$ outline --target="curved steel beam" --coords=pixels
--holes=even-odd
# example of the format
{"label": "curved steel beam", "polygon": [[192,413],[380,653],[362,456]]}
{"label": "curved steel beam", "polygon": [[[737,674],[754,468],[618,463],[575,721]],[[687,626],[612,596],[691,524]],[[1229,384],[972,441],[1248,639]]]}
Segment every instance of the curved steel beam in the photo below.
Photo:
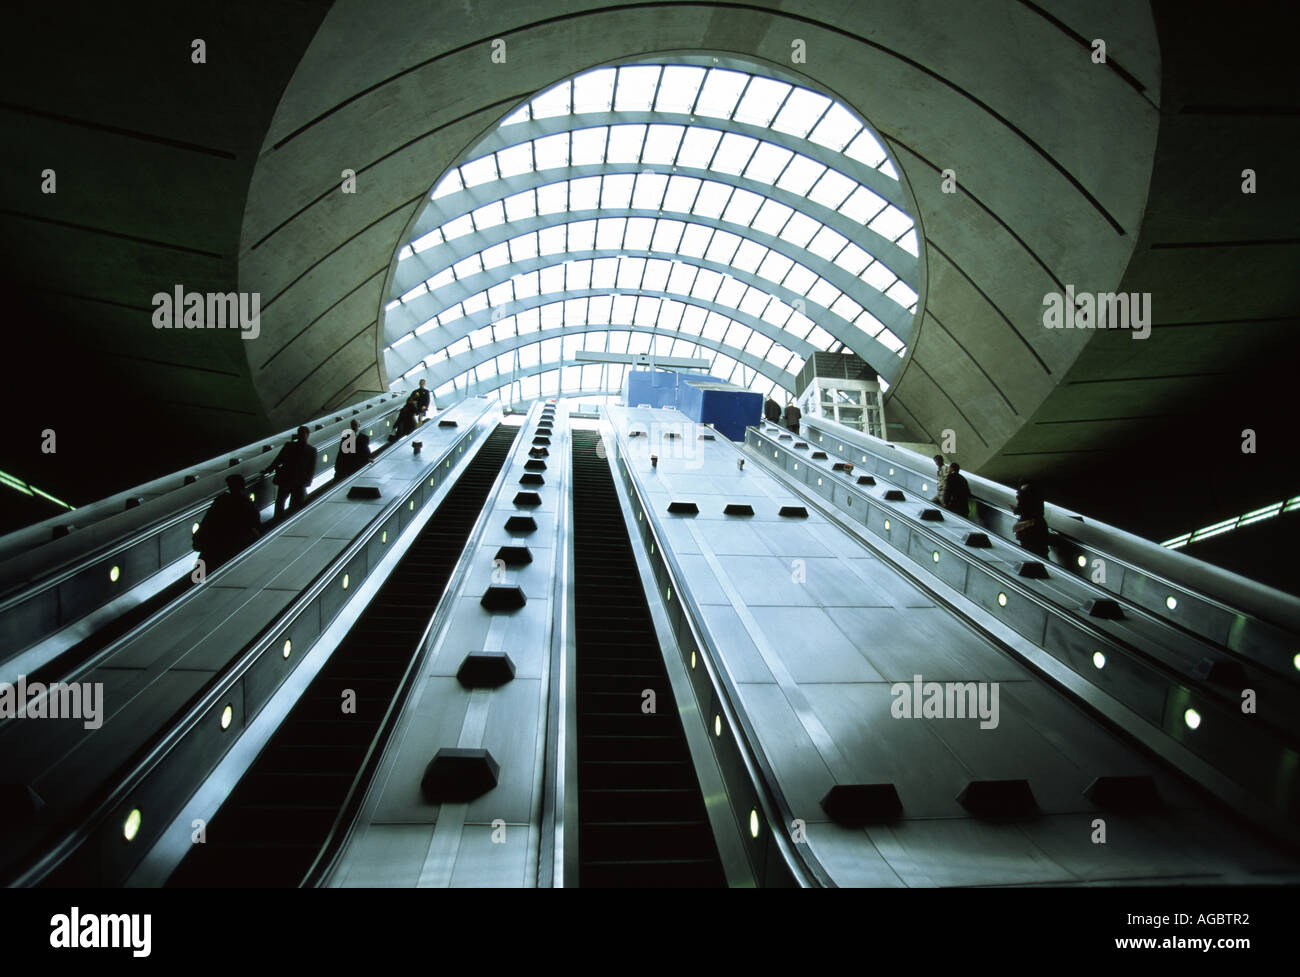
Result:
{"label": "curved steel beam", "polygon": [[[475,328],[457,332],[452,338],[440,327],[415,336],[398,347],[387,349],[385,367],[396,377],[410,370],[417,363],[423,361],[463,339],[475,331],[514,314],[565,300],[557,297],[577,298],[616,294],[615,290],[593,290],[589,289],[539,295],[497,307],[503,314],[496,320],[480,312],[471,318],[476,322]],[[728,319],[779,344],[802,359],[806,359],[818,348],[789,334],[783,337],[771,333],[776,328],[743,312]],[[619,323],[582,323],[549,328],[564,328],[568,333],[608,331],[617,327]],[[694,341],[706,338],[702,334],[656,326],[651,327],[665,333]],[[726,308],[692,298],[688,303],[723,315]],[[666,293],[644,293],[658,297],[666,297]],[[777,370],[784,367],[772,364]]]}
{"label": "curved steel beam", "polygon": [[[426,260],[427,278],[435,272],[488,248],[534,231],[600,217],[660,217],[657,212],[626,209],[615,211],[584,211],[541,216],[502,225],[439,245],[406,261],[416,260],[437,251],[444,252],[430,261]],[[869,312],[905,344],[910,343],[915,316],[883,294],[837,266],[831,265],[822,277]],[[770,294],[779,294],[788,306],[798,299],[810,308],[815,305],[802,295],[758,275],[730,265],[722,265],[727,274]],[[849,337],[867,334],[853,323],[827,310],[826,319],[817,323],[835,338],[856,349]],[[797,263],[803,264],[786,252],[795,248],[775,237],[751,231],[746,236]],[[694,216],[682,222],[734,233],[734,226]],[[402,306],[415,307],[414,314],[425,321],[442,309],[422,313],[421,300],[429,297],[427,292]],[[646,252],[673,260],[695,263],[701,261],[679,252]],[[557,253],[554,263],[561,263],[570,252]]]}
{"label": "curved steel beam", "polygon": [[[722,231],[755,241],[824,279],[872,314],[905,344],[910,344],[915,315],[857,276],[803,248],[797,247],[779,238],[739,225],[686,213],[632,208],[598,209],[564,212],[527,218],[470,233],[427,249],[398,263],[398,268],[418,261],[421,270],[408,273],[411,284],[397,295],[464,259],[496,245],[548,228],[600,218],[630,218],[669,219]],[[748,282],[768,291],[781,286],[729,265],[728,273],[738,278],[749,275]],[[836,333],[826,323],[820,323],[831,335]],[[679,260],[687,260],[688,256],[673,251]],[[851,326],[848,321],[836,315],[837,320]],[[791,291],[792,296],[804,298]]]}
{"label": "curved steel beam", "polygon": [[[906,212],[908,206],[901,182],[844,154],[806,139],[765,127],[710,116],[651,111],[610,111],[536,119],[497,127],[474,148],[474,155],[459,164],[470,163],[491,153],[536,139],[565,132],[602,126],[637,124],[682,126],[688,128],[708,128],[725,133],[731,132],[773,144],[811,159],[850,178]],[[865,127],[890,160],[884,141],[869,126]]]}
{"label": "curved steel beam", "polygon": [[[457,400],[465,397],[486,395],[509,386],[520,378],[535,376],[558,370],[565,366],[589,366],[594,364],[573,360],[562,360],[540,363],[533,367],[522,370],[513,377],[498,376],[486,381],[476,381],[461,388],[457,388],[453,399]],[[538,396],[584,396],[604,393],[615,394],[621,393],[621,388],[611,388],[607,385],[601,388],[580,388],[576,391],[559,388],[559,393],[545,393]]]}
{"label": "curved steel beam", "polygon": [[[448,327],[438,326],[402,344],[406,348],[413,342],[418,344],[401,355],[392,346],[385,351],[394,359],[385,363],[391,375],[399,375],[421,360],[482,327],[524,311],[574,298],[626,294],[626,290],[615,288],[587,288],[544,293],[479,311],[454,322],[455,333],[448,332]],[[780,343],[806,359],[817,347],[807,341],[742,311],[691,296],[663,291],[640,289],[638,295],[672,300],[706,309],[739,323]],[[853,342],[845,342],[892,384],[903,362],[885,346],[852,324],[848,327],[857,334]],[[805,314],[815,321],[831,314],[817,303],[806,302]],[[585,323],[571,327],[593,332],[608,327],[607,323]],[[883,362],[883,368],[874,366],[877,360]]]}
{"label": "curved steel beam", "polygon": [[[513,313],[497,311],[534,298],[548,298],[554,301],[564,301],[564,296],[575,297],[581,292],[620,295],[657,295],[671,298],[684,304],[700,304],[718,312],[806,356],[815,348],[805,337],[732,306],[665,289],[658,292],[643,288],[621,288],[617,285],[608,287],[541,292],[526,299],[487,308],[437,328],[448,344],[489,322],[498,321]],[[487,291],[488,287],[478,287],[462,296],[424,295],[388,313],[385,324],[385,332],[396,332],[392,342],[427,324],[433,317],[430,310],[437,308],[442,311],[465,299]],[[499,267],[517,269],[510,274],[519,274],[564,264],[553,260],[555,256],[539,257],[523,262],[514,262]],[[663,252],[625,251],[605,251],[596,252],[568,252],[583,257],[660,257]],[[722,273],[730,266],[694,259],[685,259],[681,264]],[[498,268],[461,281],[498,284],[510,276],[494,277]],[[806,308],[821,309],[815,304],[799,298]],[[776,295],[796,310],[792,300]],[[775,294],[769,289],[760,289],[770,295]],[[466,322],[466,328],[457,327],[460,322]]]}
{"label": "curved steel beam", "polygon": [[[384,363],[391,375],[400,375],[410,369],[413,365],[482,327],[523,311],[574,298],[625,294],[626,290],[614,288],[588,288],[540,294],[477,312],[451,324],[457,328],[453,335],[440,325],[401,344],[404,352],[398,353],[395,348],[388,348],[387,353],[392,359]],[[772,336],[772,325],[741,311],[690,296],[667,292],[641,289],[637,295],[669,299],[715,312],[779,342],[806,359],[818,347],[791,334]],[[901,360],[875,339],[853,326],[860,336],[859,344],[867,346],[868,354],[877,350],[889,357],[885,368],[876,370],[891,383],[901,365]],[[813,303],[807,303],[809,318],[830,315],[824,308]],[[584,323],[570,328],[592,331],[608,328],[608,323]]]}
{"label": "curved steel beam", "polygon": [[[596,163],[534,171],[497,179],[431,201],[418,216],[409,240],[413,241],[439,226],[490,203],[501,201],[518,193],[558,183],[597,176],[655,174],[667,177],[678,176],[707,180],[745,190],[800,212],[836,231],[884,264],[897,276],[912,284],[918,279],[919,267],[916,257],[873,229],[810,199],[773,186],[731,175],[721,171],[664,164]],[[400,261],[396,287],[398,294],[415,284],[418,278],[402,282],[401,268],[410,262],[410,258]],[[807,252],[814,262],[832,263],[811,252]],[[658,210],[662,212],[662,196]]]}
{"label": "curved steel beam", "polygon": [[[431,364],[422,372],[434,390],[450,379],[461,376],[478,366],[501,355],[529,345],[538,344],[548,340],[569,338],[578,333],[639,333],[679,340],[726,355],[783,387],[792,388],[795,381],[794,375],[763,358],[737,347],[701,336],[654,327],[619,324],[595,330],[579,330],[572,327],[557,327],[495,340],[490,344],[458,354],[442,361]],[[587,361],[575,361],[588,365],[592,365]]]}

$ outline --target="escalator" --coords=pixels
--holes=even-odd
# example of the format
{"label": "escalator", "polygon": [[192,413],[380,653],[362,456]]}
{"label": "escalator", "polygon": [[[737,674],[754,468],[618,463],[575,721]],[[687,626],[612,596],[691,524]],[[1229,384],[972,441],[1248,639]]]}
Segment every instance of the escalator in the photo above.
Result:
{"label": "escalator", "polygon": [[[720,887],[726,882],[628,537],[609,465],[597,452],[598,432],[577,430],[572,433],[575,587],[579,886]],[[655,712],[643,712],[645,689],[655,692]]]}
{"label": "escalator", "polygon": [[[435,608],[520,428],[497,426],[378,592],[209,824],[205,843],[195,845],[167,882],[170,887],[292,887],[300,884],[324,845],[414,656]],[[355,712],[343,712],[346,689],[355,693]]]}

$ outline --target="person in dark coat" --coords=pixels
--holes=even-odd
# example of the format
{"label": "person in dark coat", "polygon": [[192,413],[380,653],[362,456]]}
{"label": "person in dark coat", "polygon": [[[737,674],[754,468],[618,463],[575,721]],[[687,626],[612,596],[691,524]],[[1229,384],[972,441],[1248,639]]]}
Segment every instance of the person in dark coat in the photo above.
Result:
{"label": "person in dark coat", "polygon": [[426,379],[420,379],[418,388],[412,393],[416,400],[417,411],[420,417],[424,417],[427,413],[430,403],[430,393],[426,387]]}
{"label": "person in dark coat", "polygon": [[764,416],[767,421],[779,425],[781,422],[781,409],[778,403],[774,399],[768,398],[765,403],[764,408]]}
{"label": "person in dark coat", "polygon": [[306,500],[306,491],[315,475],[317,451],[308,441],[310,430],[305,426],[299,426],[295,438],[283,447],[271,467],[266,470],[266,474],[275,473],[274,482],[277,486],[275,517],[280,519],[287,502],[289,512],[295,512],[302,508]]}
{"label": "person in dark coat", "polygon": [[369,436],[361,432],[359,422],[354,419],[350,424],[352,435],[351,439],[345,436],[341,441],[335,467],[335,479],[347,478],[368,464],[371,458]]}
{"label": "person in dark coat", "polygon": [[801,417],[801,411],[793,402],[789,402],[784,412],[784,423],[788,430],[799,435],[799,428]]}
{"label": "person in dark coat", "polygon": [[228,491],[217,496],[194,534],[193,547],[198,550],[205,569],[208,574],[235,556],[260,536],[261,524],[259,511],[248,495],[244,478],[238,474],[230,474],[226,480]]}
{"label": "person in dark coat", "polygon": [[969,513],[970,490],[967,481],[960,473],[960,465],[954,461],[949,465],[942,489],[941,502],[944,508],[965,518]]}
{"label": "person in dark coat", "polygon": [[388,440],[394,441],[412,432],[417,425],[419,414],[415,392],[414,391],[400,411],[392,434]]}
{"label": "person in dark coat", "polygon": [[1017,500],[1012,512],[1020,517],[1013,527],[1013,532],[1019,545],[1045,560],[1049,554],[1049,531],[1045,518],[1044,501],[1036,486],[1026,481],[1017,489]]}

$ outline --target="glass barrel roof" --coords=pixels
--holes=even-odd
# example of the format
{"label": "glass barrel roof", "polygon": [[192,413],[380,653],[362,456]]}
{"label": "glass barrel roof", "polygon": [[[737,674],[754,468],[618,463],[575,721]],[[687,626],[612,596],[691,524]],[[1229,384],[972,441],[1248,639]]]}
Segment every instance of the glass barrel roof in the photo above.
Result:
{"label": "glass barrel roof", "polygon": [[424,378],[440,404],[475,394],[498,394],[506,403],[523,404],[538,397],[599,395],[621,391],[626,364],[578,362],[579,351],[697,358],[709,361],[708,373],[780,400],[793,390],[796,374],[811,351],[849,349],[859,354],[889,382],[905,353],[917,307],[918,238],[897,173],[875,134],[851,111],[825,94],[729,63],[725,67],[689,63],[637,64],[595,69],[553,86],[512,112],[437,183],[400,249],[382,316],[385,366],[396,387]]}

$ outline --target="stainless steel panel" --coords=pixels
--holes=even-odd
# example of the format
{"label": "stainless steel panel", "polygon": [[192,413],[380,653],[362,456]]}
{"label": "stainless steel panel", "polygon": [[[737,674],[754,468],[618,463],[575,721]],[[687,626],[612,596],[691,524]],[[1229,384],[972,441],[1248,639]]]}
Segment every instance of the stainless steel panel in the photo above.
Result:
{"label": "stainless steel panel", "polygon": [[1077,878],[1045,853],[1015,823],[1001,823],[964,819],[907,821],[891,828],[869,827],[866,832],[907,886],[1006,885],[1040,883],[1073,883]]}
{"label": "stainless steel panel", "polygon": [[337,884],[344,887],[379,888],[414,888],[418,882],[424,856],[432,840],[434,824],[369,824],[359,829],[352,842],[345,870],[340,872]]}
{"label": "stainless steel panel", "polygon": [[768,607],[754,606],[749,609],[770,648],[776,652],[793,680],[798,684],[830,682],[880,682],[883,677],[833,623],[825,610],[819,607]]}
{"label": "stainless steel panel", "polygon": [[813,822],[806,825],[808,843],[840,887],[903,888],[905,883],[889,863],[871,843],[870,839],[862,829],[851,829],[829,822]]}
{"label": "stainless steel panel", "polygon": [[[1224,880],[1218,876],[1223,867],[1216,858],[1203,858],[1205,843],[1188,846],[1180,843],[1168,833],[1168,823],[1173,818],[1097,813],[1093,814],[1055,815],[1035,819],[1020,825],[1024,834],[1056,863],[1078,878],[1092,881],[1111,880],[1131,883],[1139,880],[1209,884]],[[1098,844],[1095,823],[1099,818],[1104,822],[1105,842]]]}
{"label": "stainless steel panel", "polygon": [[489,751],[502,768],[498,786],[469,804],[466,821],[487,824],[498,818],[511,823],[527,824],[531,816],[537,786],[534,775],[537,763],[539,706],[544,700],[541,679],[517,678],[487,694],[487,717],[481,738],[476,745]]}
{"label": "stainless steel panel", "polygon": [[[770,551],[754,528],[738,521],[717,522],[699,519],[694,525],[694,529],[703,544],[719,556],[743,555],[754,556],[769,556]],[[686,517],[668,516],[668,520],[690,518]]]}
{"label": "stainless steel panel", "polygon": [[[783,518],[781,522],[766,523],[756,529],[773,556],[790,558],[797,557],[806,559],[839,557],[847,554],[840,552],[834,552],[815,537],[811,528],[805,525],[793,524],[791,520]],[[863,555],[860,547],[857,552],[847,551],[853,555],[858,556]]]}
{"label": "stainless steel panel", "polygon": [[736,683],[769,683],[775,680],[732,605],[723,606],[711,605],[702,607],[704,622],[720,654],[722,663]]}
{"label": "stainless steel panel", "polygon": [[745,684],[737,685],[744,709],[755,729],[760,731],[763,751],[776,774],[779,783],[794,816],[809,822],[829,820],[819,803],[836,781],[782,690],[774,684]]}
{"label": "stainless steel panel", "polygon": [[[5,782],[27,783],[33,780],[58,761],[90,734],[81,719],[36,719],[24,718],[6,722],[0,729],[0,777]],[[122,710],[150,682],[150,674],[143,669],[100,668],[83,675],[80,680],[93,683],[102,683],[103,693],[101,721],[107,728],[114,714]]]}
{"label": "stainless steel panel", "polygon": [[82,798],[87,784],[98,783],[106,770],[115,770],[130,756],[153,737],[158,729],[175,715],[177,704],[187,701],[212,679],[211,673],[195,671],[169,672],[159,677],[145,690],[109,716],[100,729],[86,732],[76,750],[34,779],[33,788],[55,811]]}
{"label": "stainless steel panel", "polygon": [[1015,681],[1028,675],[1023,666],[988,646],[937,608],[904,610],[862,607],[829,609],[828,615],[880,674],[890,682],[911,681],[914,674],[921,674],[925,680]]}
{"label": "stainless steel panel", "polygon": [[454,676],[465,656],[472,651],[489,650],[506,651],[516,666],[516,680],[537,678],[541,677],[544,648],[540,637],[548,633],[550,625],[550,609],[546,594],[537,589],[524,607],[508,614],[491,614],[480,607],[481,589],[470,590],[465,596],[457,598],[456,609],[448,624],[436,653],[429,660],[425,675]]}
{"label": "stainless steel panel", "polygon": [[803,690],[849,764],[853,784],[892,783],[897,790],[905,818],[938,818],[965,817],[967,812],[955,799],[971,778],[969,773],[931,728],[935,720],[895,718],[890,710],[895,700],[889,683],[872,684],[808,686]]}
{"label": "stainless steel panel", "polygon": [[276,536],[260,543],[256,548],[234,562],[223,567],[209,580],[209,584],[241,589],[260,588],[281,573],[309,547],[309,542],[302,537]]}
{"label": "stainless steel panel", "polygon": [[999,715],[997,728],[984,728],[977,719],[929,720],[935,733],[971,772],[972,780],[1026,779],[1040,810],[1046,813],[1068,813],[1095,809],[1083,793],[1096,775],[1095,771],[1082,769],[1079,764],[1090,764],[1089,759],[1057,748],[1037,731],[1040,726],[1052,723],[1052,717],[1039,714],[1027,716],[1020,711],[1021,707],[1013,697],[1001,698],[1000,690],[1006,683],[999,683]]}
{"label": "stainless steel panel", "polygon": [[242,654],[244,650],[265,627],[267,621],[271,620],[293,601],[295,594],[289,591],[268,589],[254,594],[241,605],[238,613],[227,618],[196,644],[178,658],[171,667],[175,669],[218,671],[223,669]]}
{"label": "stainless steel panel", "polygon": [[858,580],[855,584],[859,591],[858,606],[891,606],[899,608],[925,608],[933,606],[933,602],[921,589],[906,580],[880,561],[870,558],[854,558],[845,562],[846,567],[857,576]]}
{"label": "stainless steel panel", "polygon": [[378,804],[371,819],[374,823],[391,822],[435,822],[440,806],[427,803],[421,795],[420,785],[425,769],[440,748],[457,746],[470,696],[455,678],[432,677],[426,679],[417,700],[407,706],[408,720],[401,732],[391,764],[385,767],[388,776],[371,789],[379,789]]}
{"label": "stainless steel panel", "polygon": [[209,584],[189,598],[181,608],[176,608],[139,635],[115,649],[105,661],[106,665],[125,668],[147,668],[154,666],[165,668],[216,629],[243,606],[249,595],[244,589]]}
{"label": "stainless steel panel", "polygon": [[462,829],[458,851],[450,882],[451,887],[480,888],[518,888],[532,885],[528,870],[530,862],[535,865],[536,840],[533,836],[534,829],[526,821],[521,823],[508,823],[498,829],[489,824],[466,824]]}

